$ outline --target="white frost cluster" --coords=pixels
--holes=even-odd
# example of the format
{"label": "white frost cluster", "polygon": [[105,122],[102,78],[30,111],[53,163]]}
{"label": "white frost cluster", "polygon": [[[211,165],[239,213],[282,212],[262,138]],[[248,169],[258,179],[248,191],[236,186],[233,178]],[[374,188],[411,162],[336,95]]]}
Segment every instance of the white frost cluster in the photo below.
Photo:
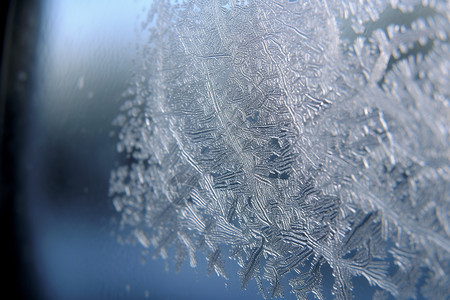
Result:
{"label": "white frost cluster", "polygon": [[123,109],[115,124],[120,127],[118,149],[127,160],[111,174],[110,193],[128,237],[155,249],[155,255],[167,256],[167,248],[173,247],[178,268],[187,258],[194,267],[200,254],[207,257],[210,270],[227,279],[223,260],[233,259],[239,264],[243,288],[254,278],[263,296],[282,297],[286,281],[298,299],[306,299],[310,293],[322,299],[322,265],[329,264],[335,279],[332,293],[339,299],[351,299],[352,277],[363,276],[375,287],[375,299],[390,295],[401,299],[422,296],[432,299],[448,299],[450,295],[450,151],[449,147],[450,97],[450,1],[380,0],[189,0],[177,2],[160,0],[153,4],[145,27],[150,37],[142,52],[141,68],[124,96]]}

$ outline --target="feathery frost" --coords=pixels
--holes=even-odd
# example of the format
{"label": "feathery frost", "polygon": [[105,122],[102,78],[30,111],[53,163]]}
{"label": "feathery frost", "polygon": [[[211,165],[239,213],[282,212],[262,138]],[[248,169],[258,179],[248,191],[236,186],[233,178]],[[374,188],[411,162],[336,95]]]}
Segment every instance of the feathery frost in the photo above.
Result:
{"label": "feathery frost", "polygon": [[339,299],[351,299],[353,277],[362,275],[376,289],[375,298],[391,295],[400,299],[421,296],[432,299],[450,298],[450,152],[449,148],[450,84],[450,5],[448,1],[358,0],[289,1],[283,0],[191,0],[178,2],[157,0],[153,4],[143,28],[149,33],[149,40],[142,49],[141,68],[125,93],[122,112],[114,122],[119,128],[118,151],[126,155],[127,161],[111,173],[110,193],[127,237],[153,249],[155,256],[168,257],[167,249],[173,247],[177,269],[186,260],[194,267],[199,257],[208,261],[208,270],[226,278],[237,274],[226,274],[225,262],[231,259],[239,263],[242,288],[255,279],[263,296],[279,297],[289,289],[300,299],[306,299],[310,293],[322,300],[322,267],[327,263],[334,275],[333,294]]}

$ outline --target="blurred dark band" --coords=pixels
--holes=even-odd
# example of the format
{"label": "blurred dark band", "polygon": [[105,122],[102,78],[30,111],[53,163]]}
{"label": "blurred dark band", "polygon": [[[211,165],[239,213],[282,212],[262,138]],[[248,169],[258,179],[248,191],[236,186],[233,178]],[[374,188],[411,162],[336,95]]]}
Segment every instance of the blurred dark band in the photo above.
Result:
{"label": "blurred dark band", "polygon": [[[1,143],[0,152],[1,187],[0,192],[0,235],[2,239],[1,262],[3,294],[15,299],[37,299],[38,292],[33,269],[29,266],[30,260],[27,250],[30,246],[25,226],[23,212],[19,206],[24,197],[20,191],[23,183],[19,175],[26,164],[20,158],[25,146],[25,130],[29,120],[33,87],[30,74],[34,71],[35,51],[38,40],[40,9],[40,1],[16,0],[18,1],[4,1],[1,6],[2,24],[1,98],[0,115],[0,139]],[[27,74],[26,78],[17,78],[20,72]]]}

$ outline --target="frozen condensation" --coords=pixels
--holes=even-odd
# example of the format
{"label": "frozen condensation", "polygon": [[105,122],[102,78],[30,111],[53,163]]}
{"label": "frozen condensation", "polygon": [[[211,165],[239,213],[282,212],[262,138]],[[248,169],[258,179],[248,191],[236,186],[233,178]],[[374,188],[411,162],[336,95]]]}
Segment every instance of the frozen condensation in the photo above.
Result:
{"label": "frozen condensation", "polygon": [[334,275],[333,294],[339,299],[350,299],[352,294],[352,278],[362,276],[374,287],[376,300],[390,295],[401,299],[421,296],[432,299],[448,299],[450,295],[450,152],[449,148],[450,84],[450,1],[356,0],[279,1],[267,0],[193,0],[189,1],[154,1],[143,29],[150,35],[143,47],[136,76],[123,96],[123,108],[115,123],[119,129],[118,151],[127,159],[111,173],[110,193],[127,239],[136,241],[165,258],[172,247],[177,268],[186,260],[194,267],[199,258],[208,260],[208,270],[226,278],[238,275],[226,273],[225,263],[231,259],[239,265],[242,288],[255,279],[262,296],[277,297],[290,290],[299,299],[305,299],[312,294],[322,299],[322,267],[328,264]]}

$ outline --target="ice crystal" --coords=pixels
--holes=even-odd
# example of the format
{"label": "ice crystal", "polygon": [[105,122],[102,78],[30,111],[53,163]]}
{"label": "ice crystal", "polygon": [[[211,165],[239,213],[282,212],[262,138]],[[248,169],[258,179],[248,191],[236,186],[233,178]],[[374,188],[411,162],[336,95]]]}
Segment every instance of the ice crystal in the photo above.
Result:
{"label": "ice crystal", "polygon": [[310,293],[322,299],[322,267],[327,263],[334,274],[333,294],[339,299],[351,299],[352,277],[362,276],[377,289],[376,298],[390,294],[399,298],[422,296],[435,299],[450,298],[449,95],[450,91],[450,5],[448,1],[361,0],[287,1],[192,0],[179,2],[155,1],[143,28],[149,32],[149,39],[143,48],[141,60],[142,67],[124,97],[123,109],[115,124],[120,127],[118,150],[126,155],[128,162],[112,171],[110,189],[113,202],[132,238],[146,247],[153,247],[156,255],[168,256],[167,249],[174,246],[177,268],[187,259],[193,267],[200,252],[208,261],[208,271],[227,278],[223,262],[231,258],[239,264],[242,288],[255,279],[263,296],[276,297],[284,294],[283,278],[288,278],[291,291],[300,299],[306,299]]}

